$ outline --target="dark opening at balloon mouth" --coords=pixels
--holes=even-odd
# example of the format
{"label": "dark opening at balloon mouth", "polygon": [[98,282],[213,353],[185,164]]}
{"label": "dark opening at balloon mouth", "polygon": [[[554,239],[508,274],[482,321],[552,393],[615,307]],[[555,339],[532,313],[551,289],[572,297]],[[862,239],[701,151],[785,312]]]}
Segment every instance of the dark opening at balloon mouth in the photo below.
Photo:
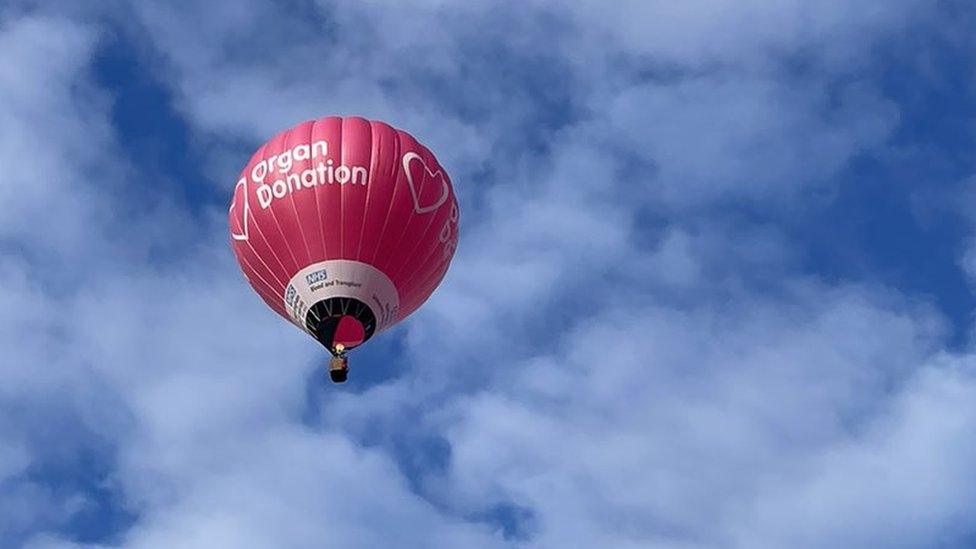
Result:
{"label": "dark opening at balloon mouth", "polygon": [[324,346],[332,352],[338,344],[342,344],[347,350],[362,344],[372,336],[376,327],[376,318],[371,309],[363,302],[355,298],[335,297],[316,302],[309,310],[306,317],[306,325],[310,333]]}

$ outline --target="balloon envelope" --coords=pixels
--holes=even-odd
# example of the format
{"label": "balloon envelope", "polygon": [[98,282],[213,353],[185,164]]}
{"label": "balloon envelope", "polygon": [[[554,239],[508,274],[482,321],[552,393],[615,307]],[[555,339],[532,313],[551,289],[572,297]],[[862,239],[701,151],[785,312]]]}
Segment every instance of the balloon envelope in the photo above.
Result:
{"label": "balloon envelope", "polygon": [[458,243],[459,210],[450,179],[433,154],[409,134],[381,122],[355,117],[330,117],[303,123],[279,134],[259,148],[240,174],[228,213],[232,247],[247,280],[268,306],[333,350],[338,343],[351,349],[408,316],[428,298],[445,275]]}

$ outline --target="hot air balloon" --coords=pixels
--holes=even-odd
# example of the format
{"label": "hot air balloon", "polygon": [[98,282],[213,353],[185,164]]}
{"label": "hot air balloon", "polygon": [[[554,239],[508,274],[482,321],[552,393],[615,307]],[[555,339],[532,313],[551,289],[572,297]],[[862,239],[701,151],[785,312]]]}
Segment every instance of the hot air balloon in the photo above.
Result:
{"label": "hot air balloon", "polygon": [[459,208],[449,176],[432,153],[409,134],[384,123],[356,117],[328,117],[300,124],[277,135],[258,149],[238,177],[229,211],[229,224],[233,251],[249,284],[273,311],[311,335],[331,353],[330,376],[334,382],[344,382],[349,368],[345,354],[407,317],[427,300],[445,275],[458,243]]}

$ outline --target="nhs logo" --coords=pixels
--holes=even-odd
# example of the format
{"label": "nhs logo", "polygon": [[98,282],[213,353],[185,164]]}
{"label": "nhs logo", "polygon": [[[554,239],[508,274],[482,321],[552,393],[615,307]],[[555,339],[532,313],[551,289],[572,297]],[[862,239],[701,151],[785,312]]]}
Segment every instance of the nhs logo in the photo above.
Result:
{"label": "nhs logo", "polygon": [[327,278],[327,274],[326,269],[321,269],[308,274],[305,277],[307,284],[310,286],[320,282],[324,282]]}

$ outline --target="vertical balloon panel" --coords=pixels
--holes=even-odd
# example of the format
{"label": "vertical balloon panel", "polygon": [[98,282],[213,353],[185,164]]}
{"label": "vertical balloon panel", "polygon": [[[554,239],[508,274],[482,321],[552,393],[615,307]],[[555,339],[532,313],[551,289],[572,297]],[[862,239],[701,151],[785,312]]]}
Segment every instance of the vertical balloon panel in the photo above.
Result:
{"label": "vertical balloon panel", "polygon": [[380,246],[381,237],[385,234],[386,224],[396,188],[396,182],[399,172],[400,137],[395,129],[383,123],[372,122],[370,179],[367,190],[365,214],[360,232],[360,239],[357,260],[374,265]]}
{"label": "vertical balloon panel", "polygon": [[[369,169],[373,155],[371,134],[372,130],[370,123],[362,118],[345,118],[342,122],[342,135],[341,164],[350,171],[348,183],[340,186],[341,201],[340,238],[340,257],[344,259],[358,259],[358,251],[363,229],[363,220],[365,216],[365,207],[369,186]],[[359,174],[365,174],[364,178]]]}
{"label": "vertical balloon panel", "polygon": [[[287,269],[278,257],[265,234],[267,227],[262,229],[254,215],[249,180],[255,165],[263,158],[263,146],[253,156],[238,178],[229,212],[229,221],[234,252],[247,280],[259,295],[273,310],[284,318],[288,318],[281,301],[287,278]],[[275,241],[275,235],[270,239]]]}
{"label": "vertical balloon panel", "polygon": [[[310,121],[301,124],[287,132],[282,150],[274,152],[281,155],[284,151],[297,151],[297,153],[288,153],[286,164],[292,164],[286,175],[286,179],[291,179],[290,185],[302,187],[303,191],[289,194],[294,203],[295,211],[301,230],[302,247],[308,258],[304,265],[327,258],[323,236],[324,231],[317,198],[318,186],[313,183],[317,178],[312,152],[314,121]],[[313,184],[311,188],[305,189],[308,184]]]}

